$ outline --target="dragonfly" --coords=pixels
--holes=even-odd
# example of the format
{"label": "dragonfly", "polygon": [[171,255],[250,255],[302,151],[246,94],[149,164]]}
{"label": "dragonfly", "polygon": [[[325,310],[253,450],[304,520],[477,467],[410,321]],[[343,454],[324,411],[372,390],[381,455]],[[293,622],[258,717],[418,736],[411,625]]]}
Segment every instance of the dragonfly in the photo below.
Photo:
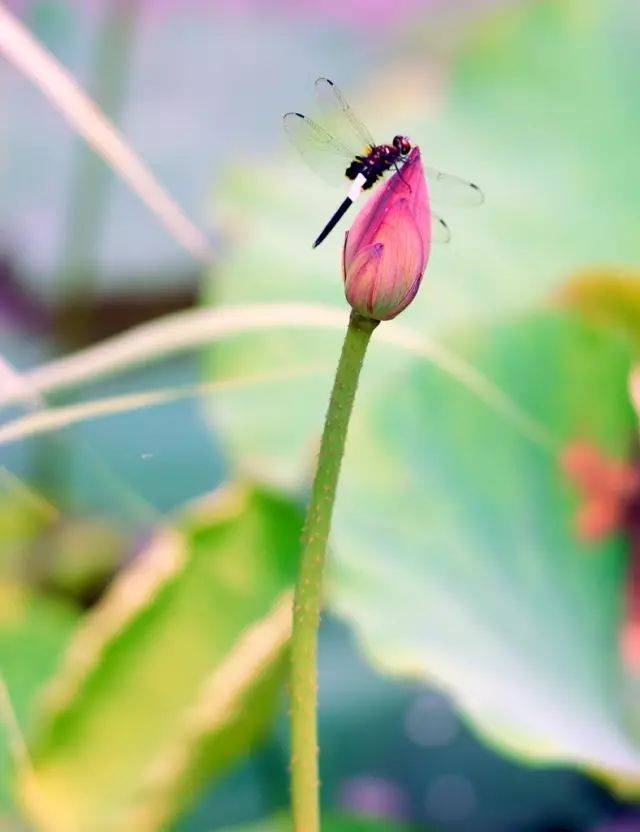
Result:
{"label": "dragonfly", "polygon": [[[400,172],[413,146],[408,136],[396,135],[389,144],[378,144],[363,123],[355,114],[337,85],[330,79],[322,77],[317,79],[314,86],[318,102],[327,120],[327,128],[300,112],[289,112],[284,115],[283,122],[285,133],[311,169],[331,184],[345,184],[345,178],[351,182],[347,195],[313,243],[314,249],[324,241],[362,192],[370,189],[393,170]],[[483,192],[476,184],[426,166],[425,171],[431,201],[459,205],[480,205],[484,200]],[[432,238],[438,242],[448,242],[451,237],[449,227],[441,217],[432,213]]]}

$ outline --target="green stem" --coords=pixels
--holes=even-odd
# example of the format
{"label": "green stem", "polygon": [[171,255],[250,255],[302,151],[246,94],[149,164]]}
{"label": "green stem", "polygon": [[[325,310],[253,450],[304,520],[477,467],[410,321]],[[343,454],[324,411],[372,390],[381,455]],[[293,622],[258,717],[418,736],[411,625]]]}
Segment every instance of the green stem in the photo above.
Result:
{"label": "green stem", "polygon": [[[82,140],[77,139],[75,151],[63,256],[58,267],[58,279],[62,313],[56,320],[56,333],[60,346],[68,348],[84,345],[91,334],[91,316],[99,249],[107,216],[111,171]],[[129,65],[136,32],[140,0],[114,0],[105,6],[104,18],[99,26],[93,59],[91,90],[94,100],[112,120],[117,120],[125,103],[129,74]],[[68,492],[69,444],[60,438],[44,435],[33,443],[33,477],[40,490],[57,505],[64,504]],[[72,401],[74,397],[58,396],[57,405]]]}
{"label": "green stem", "polygon": [[315,478],[304,530],[301,565],[295,596],[293,620],[291,681],[292,756],[291,761],[294,832],[320,832],[317,727],[317,643],[320,614],[323,571],[338,478],[344,450],[347,431],[363,360],[371,335],[378,323],[352,312],[335,378],[334,385],[326,417]]}
{"label": "green stem", "polygon": [[[60,280],[65,300],[80,305],[79,316],[87,314],[87,307],[92,300],[96,274],[96,263],[107,217],[111,169],[79,138],[75,158],[65,242],[64,260],[60,265]],[[91,91],[93,99],[112,120],[117,121],[124,107],[130,75],[129,71],[140,4],[139,0],[114,0],[105,6],[105,15],[98,31],[97,41],[94,48]]]}

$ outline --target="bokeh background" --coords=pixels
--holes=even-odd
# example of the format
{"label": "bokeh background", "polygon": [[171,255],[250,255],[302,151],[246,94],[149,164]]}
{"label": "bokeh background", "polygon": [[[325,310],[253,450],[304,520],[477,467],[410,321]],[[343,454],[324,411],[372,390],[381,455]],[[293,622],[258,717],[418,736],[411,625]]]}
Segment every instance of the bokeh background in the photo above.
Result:
{"label": "bokeh background", "polygon": [[[333,829],[612,832],[640,830],[639,604],[636,353],[640,329],[640,165],[640,6],[624,0],[241,0],[23,0],[0,4],[0,782],[0,829],[56,832],[281,830],[288,797],[286,654],[287,595],[295,576],[301,517],[346,313],[339,262],[341,232],[313,253],[310,244],[342,196],[309,172],[282,137],[282,113],[311,110],[314,78],[334,78],[380,142],[402,131],[420,145],[429,165],[478,182],[487,196],[482,208],[437,205],[453,232],[450,245],[434,247],[422,291],[400,321],[378,329],[360,389],[337,507],[319,665],[323,795]],[[36,84],[15,55],[34,58],[16,32],[30,32],[96,102],[178,208],[167,223],[157,190],[146,201],[89,147],[59,110],[60,87],[43,95],[49,71]]]}

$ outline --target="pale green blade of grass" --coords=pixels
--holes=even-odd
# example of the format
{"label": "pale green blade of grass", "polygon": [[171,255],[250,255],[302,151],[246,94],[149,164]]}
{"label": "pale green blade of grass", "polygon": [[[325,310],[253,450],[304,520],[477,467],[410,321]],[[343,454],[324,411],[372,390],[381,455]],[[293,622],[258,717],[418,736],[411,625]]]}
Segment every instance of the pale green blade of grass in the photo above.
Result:
{"label": "pale green blade of grass", "polygon": [[[35,368],[22,374],[29,390],[43,395],[67,388],[180,352],[201,347],[228,337],[259,331],[288,328],[295,329],[345,329],[348,315],[347,310],[320,304],[292,303],[263,303],[258,304],[199,309],[176,313],[137,327],[94,346]],[[375,338],[429,361],[470,390],[496,412],[513,424],[534,442],[553,448],[554,441],[545,427],[537,423],[489,379],[443,345],[396,322],[391,322],[380,328]],[[0,392],[0,406],[19,401],[21,396],[14,391]]]}
{"label": "pale green blade of grass", "polygon": [[0,445],[22,440],[29,437],[58,430],[79,423],[137,410],[164,405],[185,399],[203,397],[225,390],[250,385],[297,378],[302,375],[329,372],[330,368],[325,364],[316,364],[279,372],[258,374],[194,385],[168,387],[140,393],[126,394],[81,402],[66,406],[46,409],[19,418],[0,426]]}
{"label": "pale green blade of grass", "polygon": [[211,261],[213,252],[206,237],[187,217],[177,203],[158,182],[147,167],[127,143],[115,127],[79,86],[73,77],[7,8],[0,2],[0,51],[13,66],[33,82],[56,109],[60,112],[73,128],[121,177],[156,216],[178,244],[196,260],[206,263]]}
{"label": "pale green blade of grass", "polygon": [[5,397],[10,400],[18,400],[38,407],[41,403],[38,395],[32,390],[22,374],[15,369],[1,354],[0,357],[0,402]]}
{"label": "pale green blade of grass", "polygon": [[[0,354],[0,401],[3,395],[11,397],[26,404],[30,413],[17,421],[25,420],[28,425],[37,425],[48,422],[50,411],[46,410],[44,398],[35,390],[25,375],[19,372]],[[160,516],[156,510],[113,472],[105,462],[87,443],[78,442],[79,452],[92,460],[96,474],[117,494],[121,495],[132,509],[134,518],[147,518],[156,522]],[[0,466],[0,484],[10,485],[14,491],[19,490],[33,504],[38,503],[42,511],[57,517],[60,511],[37,491],[28,486],[6,468]],[[40,433],[45,431],[35,429],[33,433]],[[8,424],[2,429],[9,429]]]}

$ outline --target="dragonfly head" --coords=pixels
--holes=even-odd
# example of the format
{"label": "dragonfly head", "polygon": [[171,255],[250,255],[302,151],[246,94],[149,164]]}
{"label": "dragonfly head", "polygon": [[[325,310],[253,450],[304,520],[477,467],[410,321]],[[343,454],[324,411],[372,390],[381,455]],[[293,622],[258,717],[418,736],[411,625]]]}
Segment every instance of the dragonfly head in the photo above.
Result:
{"label": "dragonfly head", "polygon": [[408,154],[411,149],[411,142],[406,136],[398,135],[393,138],[393,145],[403,156]]}

